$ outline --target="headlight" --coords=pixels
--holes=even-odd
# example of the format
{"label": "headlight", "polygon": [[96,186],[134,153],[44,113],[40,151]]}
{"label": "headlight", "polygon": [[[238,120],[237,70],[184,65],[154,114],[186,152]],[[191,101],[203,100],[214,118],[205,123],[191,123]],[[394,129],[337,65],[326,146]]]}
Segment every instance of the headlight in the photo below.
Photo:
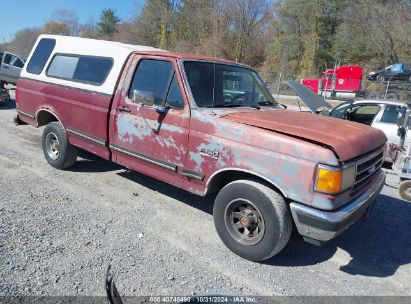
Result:
{"label": "headlight", "polygon": [[375,75],[377,73],[373,71],[374,72],[370,72],[369,75]]}
{"label": "headlight", "polygon": [[323,165],[319,165],[317,169],[317,174],[315,184],[315,190],[321,192],[332,194],[338,193],[348,189],[354,184],[355,180],[356,170],[355,166],[343,169]]}

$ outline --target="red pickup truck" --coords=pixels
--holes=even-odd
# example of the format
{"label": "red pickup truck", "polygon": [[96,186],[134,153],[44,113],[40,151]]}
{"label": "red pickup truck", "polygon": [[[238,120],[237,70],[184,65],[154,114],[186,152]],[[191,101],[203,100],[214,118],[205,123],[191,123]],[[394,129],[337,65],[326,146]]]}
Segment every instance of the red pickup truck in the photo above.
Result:
{"label": "red pickup truck", "polygon": [[79,148],[202,196],[217,192],[213,210],[216,229],[222,240],[231,251],[247,259],[258,261],[270,258],[282,250],[288,242],[294,222],[297,230],[307,241],[319,245],[333,238],[357,221],[372,207],[384,184],[385,176],[381,168],[386,137],[380,130],[352,122],[285,110],[279,107],[256,72],[249,66],[215,58],[173,53],[146,47],[72,37],[41,35],[36,43],[23,70],[16,89],[17,121],[44,128],[42,143],[44,155],[49,164],[59,170],[74,165]]}

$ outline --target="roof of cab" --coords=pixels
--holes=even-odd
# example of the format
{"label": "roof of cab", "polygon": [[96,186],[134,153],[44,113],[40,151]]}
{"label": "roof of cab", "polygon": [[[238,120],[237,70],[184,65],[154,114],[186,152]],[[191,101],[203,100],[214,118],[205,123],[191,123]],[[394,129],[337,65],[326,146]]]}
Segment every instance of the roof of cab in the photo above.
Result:
{"label": "roof of cab", "polygon": [[[238,63],[218,58],[190,54],[176,53],[152,47],[146,46],[126,44],[118,42],[66,36],[54,35],[40,35],[35,44],[27,60],[29,62],[39,42],[43,39],[54,39],[56,42],[55,46],[46,63],[42,71],[39,75],[26,72],[27,65],[24,66],[21,75],[22,78],[27,78],[65,86],[78,88],[110,95],[114,93],[118,77],[122,70],[124,63],[132,53],[136,53],[177,58],[185,60],[200,60],[218,62],[239,65]],[[113,64],[112,68],[103,84],[99,86],[86,83],[75,82],[65,79],[49,77],[46,74],[49,66],[55,54],[65,54],[102,57],[113,58]]]}

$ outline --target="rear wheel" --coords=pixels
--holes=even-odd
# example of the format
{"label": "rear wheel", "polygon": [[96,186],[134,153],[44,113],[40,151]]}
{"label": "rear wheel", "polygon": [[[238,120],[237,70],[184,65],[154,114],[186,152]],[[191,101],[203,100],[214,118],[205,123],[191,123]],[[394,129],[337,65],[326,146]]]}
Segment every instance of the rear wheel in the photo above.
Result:
{"label": "rear wheel", "polygon": [[399,97],[396,93],[392,92],[388,92],[386,96],[386,99],[389,100],[398,100],[399,98]]}
{"label": "rear wheel", "polygon": [[379,93],[375,92],[372,92],[368,94],[367,97],[369,99],[379,99]]}
{"label": "rear wheel", "polygon": [[399,186],[399,193],[401,198],[405,200],[411,201],[411,180],[405,180],[401,182]]}
{"label": "rear wheel", "polygon": [[265,260],[279,253],[285,246],[289,240],[292,228],[292,220],[290,212],[286,203],[281,195],[269,187],[257,181],[251,180],[239,180],[226,185],[218,194],[215,201],[213,213],[216,229],[221,239],[228,248],[236,254],[246,259],[254,261],[260,261]]}
{"label": "rear wheel", "polygon": [[67,168],[71,166],[75,163],[77,156],[77,148],[70,144],[66,133],[62,125],[58,122],[51,122],[45,127],[42,138],[42,146],[44,155],[48,163],[55,168],[59,169],[63,169]]}

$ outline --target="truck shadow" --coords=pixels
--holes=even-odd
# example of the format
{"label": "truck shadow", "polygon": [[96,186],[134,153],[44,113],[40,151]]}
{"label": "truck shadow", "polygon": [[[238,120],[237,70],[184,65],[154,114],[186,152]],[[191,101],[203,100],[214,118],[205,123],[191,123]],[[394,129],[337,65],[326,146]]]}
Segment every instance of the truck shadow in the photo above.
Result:
{"label": "truck shadow", "polygon": [[[289,266],[294,267],[312,265],[326,261],[333,257],[339,247],[351,256],[347,264],[339,267],[341,271],[351,275],[358,275],[376,277],[387,277],[393,275],[400,266],[411,263],[411,203],[391,197],[382,194],[378,200],[376,205],[373,211],[365,222],[360,222],[356,224],[347,231],[321,248],[305,243],[297,233],[293,233],[290,243],[287,246],[280,254],[267,261],[266,264],[278,266]],[[343,257],[338,263],[345,263]]]}
{"label": "truck shadow", "polygon": [[190,193],[186,191],[153,178],[147,176],[131,170],[127,170],[122,172],[116,173],[119,175],[152,190],[168,196],[185,204],[206,213],[212,215],[213,211],[213,203],[215,198],[215,194],[210,195],[206,197],[201,197]]}
{"label": "truck shadow", "polygon": [[71,167],[65,170],[75,172],[86,172],[91,173],[106,172],[120,170],[125,168],[120,165],[110,161],[108,161],[93,154],[79,149],[78,158],[75,164]]}

